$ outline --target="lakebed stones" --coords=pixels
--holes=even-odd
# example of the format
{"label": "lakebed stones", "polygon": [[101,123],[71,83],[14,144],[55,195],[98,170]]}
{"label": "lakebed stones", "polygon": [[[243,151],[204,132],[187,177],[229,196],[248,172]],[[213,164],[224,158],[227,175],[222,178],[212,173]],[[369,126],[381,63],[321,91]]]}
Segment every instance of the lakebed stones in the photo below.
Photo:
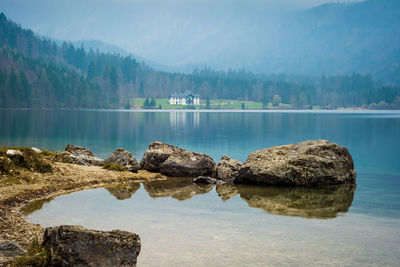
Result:
{"label": "lakebed stones", "polygon": [[235,180],[236,183],[246,183],[270,185],[296,185],[300,186],[319,185],[341,184],[348,183],[355,183],[356,175],[352,158],[350,154],[346,148],[325,140],[315,140],[293,144],[273,147],[262,150],[255,151],[250,154],[240,170],[238,176]]}
{"label": "lakebed stones", "polygon": [[92,152],[89,149],[69,144],[69,145],[66,146],[65,151],[61,151],[56,153],[56,154],[53,158],[54,161],[57,161],[66,163],[70,163],[80,165],[89,166],[93,165],[96,166],[100,166],[104,165],[104,160],[101,159],[94,156]]}
{"label": "lakebed stones", "polygon": [[55,227],[49,227],[45,229],[43,245],[47,249],[49,257],[49,266],[136,266],[138,256],[140,251],[141,245],[140,239],[138,235],[124,231],[117,230],[109,231],[100,231],[92,230],[79,226],[69,226],[64,225]]}
{"label": "lakebed stones", "polygon": [[112,152],[109,156],[104,162],[104,163],[108,163],[113,162],[118,164],[124,167],[129,171],[133,172],[137,172],[140,168],[140,166],[135,158],[132,154],[124,149],[120,148],[119,148]]}
{"label": "lakebed stones", "polygon": [[148,148],[145,152],[143,157],[140,163],[140,165],[143,169],[154,172],[160,172],[162,162],[163,164],[173,152],[183,150],[175,146],[156,141],[155,141],[150,144]]}
{"label": "lakebed stones", "polygon": [[15,257],[26,253],[27,252],[16,243],[12,241],[6,241],[4,242],[0,242],[0,255],[4,257]]}
{"label": "lakebed stones", "polygon": [[225,181],[227,183],[233,183],[239,173],[239,171],[242,165],[242,163],[238,161],[233,159],[226,155],[223,155],[220,162],[218,163],[216,171],[216,175],[217,179]]}
{"label": "lakebed stones", "polygon": [[172,153],[165,162],[161,164],[161,173],[168,176],[177,177],[188,177],[207,176],[211,176],[214,168],[216,164],[210,156],[203,154],[194,152],[190,152],[185,150],[179,150]]}

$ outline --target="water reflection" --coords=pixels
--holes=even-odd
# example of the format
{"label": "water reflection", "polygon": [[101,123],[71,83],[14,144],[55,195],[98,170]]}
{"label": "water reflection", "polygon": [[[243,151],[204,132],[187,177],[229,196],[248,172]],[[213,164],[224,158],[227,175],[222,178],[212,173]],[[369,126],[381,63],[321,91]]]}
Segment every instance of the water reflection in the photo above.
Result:
{"label": "water reflection", "polygon": [[194,128],[198,128],[200,124],[200,112],[196,112],[178,111],[170,111],[169,114],[170,127],[173,128],[187,128],[185,127]]}
{"label": "water reflection", "polygon": [[310,188],[298,187],[294,188],[284,187],[260,187],[243,185],[237,187],[240,197],[247,202],[250,207],[262,209],[269,213],[280,215],[298,216],[308,218],[317,218],[321,219],[334,218],[340,213],[344,213],[348,211],[352,203],[355,189],[355,185],[344,185],[319,188]]}
{"label": "water reflection", "polygon": [[56,197],[51,197],[49,198],[36,200],[31,202],[22,209],[22,213],[26,216],[38,210],[42,209],[43,205],[50,202]]}
{"label": "water reflection", "polygon": [[216,187],[216,191],[218,195],[224,202],[237,195],[239,192],[237,188],[237,186],[231,185],[217,185]]}
{"label": "water reflection", "polygon": [[[224,202],[237,195],[247,203],[249,207],[261,209],[269,213],[278,215],[297,216],[307,218],[316,218],[323,219],[334,218],[341,213],[346,213],[349,209],[352,203],[355,189],[355,185],[345,185],[316,188],[292,187],[267,187],[243,185],[217,185],[215,191]],[[181,201],[189,199],[196,195],[209,193],[214,187],[213,185],[193,184],[191,179],[183,178],[169,178],[166,180],[153,181],[144,183],[144,188],[150,197],[154,198],[167,197],[171,197]],[[118,199],[126,199],[131,197],[141,186],[137,183],[127,185],[123,185],[106,188],[110,193]]]}
{"label": "water reflection", "polygon": [[214,186],[210,185],[194,184],[191,179],[185,178],[170,178],[166,180],[154,181],[144,183],[144,187],[150,197],[154,198],[165,197],[170,197],[174,198],[178,200],[186,200],[191,198],[196,195],[200,194],[204,194],[210,192]]}
{"label": "water reflection", "polygon": [[131,184],[127,184],[117,185],[104,188],[112,195],[117,199],[120,200],[129,199],[140,187],[140,183],[129,183]]}

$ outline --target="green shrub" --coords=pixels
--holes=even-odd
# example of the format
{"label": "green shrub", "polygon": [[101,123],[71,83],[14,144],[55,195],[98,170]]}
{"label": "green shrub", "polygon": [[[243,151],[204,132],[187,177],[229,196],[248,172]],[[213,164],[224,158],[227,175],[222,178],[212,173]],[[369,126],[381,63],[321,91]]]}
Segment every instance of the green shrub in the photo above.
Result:
{"label": "green shrub", "polygon": [[47,251],[43,246],[40,242],[39,244],[37,237],[33,238],[26,254],[16,258],[12,264],[11,266],[19,267],[20,266],[33,266],[37,267],[46,266],[47,261],[48,259],[48,255]]}
{"label": "green shrub", "polygon": [[[24,168],[30,171],[35,171],[43,173],[50,173],[54,170],[51,165],[42,153],[37,153],[30,148],[24,147],[0,147],[0,157],[10,159],[11,163],[6,160],[0,160],[0,170],[2,174],[6,174],[10,175],[10,170],[17,168]],[[9,149],[18,150],[22,152],[23,156],[9,156],[5,153]],[[49,153],[45,153],[45,155],[49,155]]]}
{"label": "green shrub", "polygon": [[127,169],[123,166],[117,163],[113,162],[108,162],[110,163],[105,163],[103,166],[104,169],[116,171],[126,171]]}

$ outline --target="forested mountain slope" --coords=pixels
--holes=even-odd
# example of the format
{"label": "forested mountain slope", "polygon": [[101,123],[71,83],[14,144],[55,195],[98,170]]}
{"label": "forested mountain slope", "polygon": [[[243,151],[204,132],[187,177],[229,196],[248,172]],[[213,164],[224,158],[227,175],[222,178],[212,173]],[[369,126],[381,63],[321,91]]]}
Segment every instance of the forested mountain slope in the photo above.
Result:
{"label": "forested mountain slope", "polygon": [[299,76],[269,76],[243,71],[216,71],[206,68],[194,70],[192,74],[171,73],[155,71],[132,58],[91,51],[87,52],[82,48],[65,42],[59,45],[49,40],[38,37],[30,30],[23,29],[1,13],[0,18],[0,89],[1,95],[0,108],[121,108],[134,97],[164,98],[174,92],[189,90],[199,94],[204,99],[228,99],[261,101],[265,104],[272,101],[275,95],[280,95],[283,103],[289,103],[294,108],[307,108],[312,105],[349,107],[360,106],[367,107],[383,101],[380,106],[387,108],[398,108],[400,104],[400,91],[398,87],[380,85],[375,83],[370,75],[361,75],[356,73],[331,76],[322,76],[318,78]]}

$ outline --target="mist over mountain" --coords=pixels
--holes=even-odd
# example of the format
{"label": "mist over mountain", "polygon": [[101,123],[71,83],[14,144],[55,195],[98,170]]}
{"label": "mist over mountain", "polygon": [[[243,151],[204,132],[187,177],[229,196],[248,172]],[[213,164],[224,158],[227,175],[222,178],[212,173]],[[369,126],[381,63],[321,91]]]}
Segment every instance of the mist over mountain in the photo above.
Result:
{"label": "mist over mountain", "polygon": [[245,1],[210,1],[206,0],[194,1],[157,1],[123,0],[111,1],[41,1],[3,0],[0,7],[18,21],[39,33],[53,38],[73,40],[97,39],[114,44],[129,52],[147,59],[170,67],[174,70],[190,70],[192,66],[208,66],[215,69],[244,69],[260,73],[281,73],[311,75],[347,73],[358,72],[364,74],[369,74],[383,82],[400,84],[400,1],[392,0],[368,0],[360,2],[322,4],[327,1],[263,1],[259,0]]}

